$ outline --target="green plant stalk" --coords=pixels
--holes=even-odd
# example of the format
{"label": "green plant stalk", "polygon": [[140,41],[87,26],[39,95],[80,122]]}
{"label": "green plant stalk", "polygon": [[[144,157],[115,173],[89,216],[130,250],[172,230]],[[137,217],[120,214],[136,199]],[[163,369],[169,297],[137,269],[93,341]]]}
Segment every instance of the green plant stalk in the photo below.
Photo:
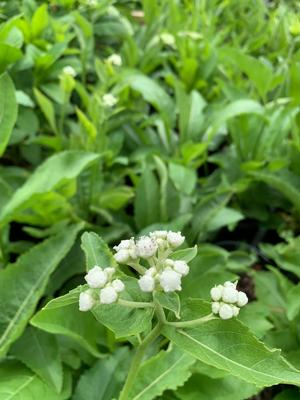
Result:
{"label": "green plant stalk", "polygon": [[167,321],[165,322],[167,325],[179,328],[185,328],[194,327],[202,324],[212,320],[218,319],[218,317],[213,314],[209,314],[209,315],[202,317],[198,319],[186,321],[175,322],[171,322]]}
{"label": "green plant stalk", "polygon": [[140,302],[130,301],[119,298],[118,303],[119,305],[128,307],[133,308],[144,308],[149,307],[153,308],[154,307],[154,303],[150,302]]}

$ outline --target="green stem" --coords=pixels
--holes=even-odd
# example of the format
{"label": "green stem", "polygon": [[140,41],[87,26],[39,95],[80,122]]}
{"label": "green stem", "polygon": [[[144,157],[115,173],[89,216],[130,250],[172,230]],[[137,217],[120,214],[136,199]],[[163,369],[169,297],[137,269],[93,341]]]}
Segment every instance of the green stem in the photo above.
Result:
{"label": "green stem", "polygon": [[145,338],[139,346],[133,358],[129,371],[125,384],[120,395],[119,400],[129,400],[129,394],[142,361],[147,347],[150,343],[158,337],[161,331],[163,325],[159,321],[158,323]]}
{"label": "green stem", "polygon": [[140,302],[130,301],[119,298],[118,300],[118,304],[124,306],[132,308],[139,308],[154,307],[154,304],[151,302]]}
{"label": "green stem", "polygon": [[166,321],[166,324],[170,326],[181,328],[185,328],[197,326],[207,322],[211,320],[218,319],[214,314],[209,314],[209,315],[202,317],[198,319],[186,321],[176,322],[172,322]]}
{"label": "green stem", "polygon": [[127,264],[131,267],[137,272],[142,275],[146,272],[146,268],[145,268],[141,265],[138,263],[132,262]]}

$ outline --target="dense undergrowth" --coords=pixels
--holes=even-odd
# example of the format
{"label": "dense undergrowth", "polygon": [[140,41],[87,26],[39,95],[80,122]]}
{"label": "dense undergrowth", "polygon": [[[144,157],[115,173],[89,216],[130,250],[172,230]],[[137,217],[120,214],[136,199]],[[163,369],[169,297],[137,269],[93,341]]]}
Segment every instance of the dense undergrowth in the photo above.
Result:
{"label": "dense undergrowth", "polygon": [[[111,247],[124,239],[145,234],[158,229],[182,231],[189,247],[198,244],[198,255],[191,263],[191,273],[185,278],[180,296],[182,300],[191,297],[209,300],[210,287],[228,280],[239,280],[239,288],[246,292],[251,301],[238,318],[269,348],[279,349],[291,367],[300,368],[300,240],[299,231],[300,201],[300,29],[299,6],[297,1],[230,0],[92,1],[57,0],[49,1],[0,1],[0,357],[0,399],[89,400],[111,400],[117,398],[126,376],[129,361],[137,343],[136,336],[116,337],[114,331],[97,322],[91,313],[80,313],[77,304],[67,302],[61,307],[49,302],[82,284],[86,268],[80,237],[86,231],[94,231]],[[141,380],[146,386],[157,379],[155,390],[136,395],[135,399],[223,400],[262,399],[291,400],[299,398],[300,372],[294,386],[284,385],[292,381],[287,377],[281,378],[282,385],[262,390],[273,383],[257,383],[223,365],[218,370],[213,360],[191,359],[177,347],[171,348],[165,340],[155,344],[147,356]],[[179,356],[184,358],[182,367],[171,372],[172,378],[163,378]],[[156,365],[165,366],[160,372]]]}

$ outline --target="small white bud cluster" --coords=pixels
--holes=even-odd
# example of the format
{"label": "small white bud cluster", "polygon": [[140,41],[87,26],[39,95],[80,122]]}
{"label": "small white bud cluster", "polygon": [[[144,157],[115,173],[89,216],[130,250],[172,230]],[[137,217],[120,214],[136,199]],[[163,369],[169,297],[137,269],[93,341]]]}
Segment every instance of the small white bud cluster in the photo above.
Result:
{"label": "small white bud cluster", "polygon": [[137,250],[136,245],[133,238],[132,238],[128,240],[122,240],[119,245],[115,246],[114,247],[114,251],[115,249],[116,253],[114,256],[115,259],[118,263],[125,264],[129,262],[138,258]]}
{"label": "small white bud cluster", "polygon": [[248,302],[248,298],[245,293],[236,289],[237,282],[233,283],[228,281],[221,285],[217,285],[211,289],[210,293],[212,300],[212,312],[219,315],[221,319],[229,319],[238,315],[241,307],[245,306]]}
{"label": "small white bud cluster", "polygon": [[75,76],[76,78],[76,73],[75,69],[71,66],[65,66],[63,69],[63,73],[70,76],[74,78]]}
{"label": "small white bud cluster", "polygon": [[117,104],[118,100],[114,95],[110,93],[107,93],[103,95],[102,98],[103,105],[110,108]]}
{"label": "small white bud cluster", "polygon": [[118,54],[113,54],[111,55],[107,58],[107,62],[113,65],[117,66],[121,66],[122,64],[122,59],[120,55]]}
{"label": "small white bud cluster", "polygon": [[103,269],[99,266],[95,266],[85,275],[85,279],[89,287],[89,289],[81,293],[79,297],[79,311],[88,311],[94,307],[97,303],[104,304],[110,304],[116,302],[118,298],[118,293],[122,292],[125,288],[124,283],[119,279],[113,279],[113,275],[115,274],[115,268],[109,267]]}

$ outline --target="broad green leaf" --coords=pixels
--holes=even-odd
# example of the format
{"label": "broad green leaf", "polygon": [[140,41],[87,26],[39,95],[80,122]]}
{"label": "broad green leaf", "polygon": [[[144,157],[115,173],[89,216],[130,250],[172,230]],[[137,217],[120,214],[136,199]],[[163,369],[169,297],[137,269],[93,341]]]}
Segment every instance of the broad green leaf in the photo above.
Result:
{"label": "broad green leaf", "polygon": [[235,224],[243,219],[244,219],[244,215],[239,211],[229,207],[226,207],[222,208],[214,215],[212,217],[209,221],[206,227],[207,231],[215,231],[223,227],[226,227]]}
{"label": "broad green leaf", "polygon": [[198,251],[197,246],[196,244],[194,247],[175,251],[175,252],[170,255],[170,258],[174,260],[183,260],[187,262],[187,263],[193,260],[196,256]]}
{"label": "broad green leaf", "polygon": [[124,186],[120,187],[118,187],[106,190],[101,193],[99,199],[99,207],[115,210],[117,210],[125,206],[134,195],[133,191],[130,187]]}
{"label": "broad green leaf", "polygon": [[105,400],[117,398],[119,392],[128,372],[129,362],[130,360],[128,348],[124,347],[117,350],[111,355],[98,361],[89,369],[82,374],[80,378],[73,397],[73,400]]}
{"label": "broad green leaf", "polygon": [[190,367],[194,364],[195,358],[182,351],[176,347],[170,346],[168,350],[159,352],[157,355],[144,362],[140,368],[131,391],[129,395],[131,400],[150,400],[155,399],[166,390],[173,390],[185,383],[191,375]]}
{"label": "broad green leaf", "polygon": [[96,357],[102,356],[97,347],[97,343],[100,337],[105,335],[104,329],[95,319],[90,312],[83,312],[79,311],[78,303],[79,295],[81,288],[79,287],[65,295],[52,300],[30,320],[31,324],[36,327],[50,333],[63,335],[69,337],[89,352]]}
{"label": "broad green leaf", "polygon": [[261,390],[254,385],[246,383],[235,377],[228,376],[218,379],[213,379],[207,376],[198,374],[194,374],[184,386],[179,388],[175,395],[181,400],[209,400],[207,399],[216,400],[242,400],[247,399],[256,394]]}
{"label": "broad green leaf", "polygon": [[70,398],[71,392],[71,375],[67,373],[62,392],[59,394],[52,388],[44,382],[35,374],[22,364],[14,360],[10,361],[7,361],[0,364],[0,400],[35,400],[39,399],[48,400],[66,400]]}
{"label": "broad green leaf", "polygon": [[[251,333],[248,328],[235,319],[227,320],[216,319],[204,324],[196,328],[186,329],[178,329],[171,327],[164,328],[163,333],[173,342],[182,349],[201,361],[213,366],[227,371],[241,379],[259,386],[270,386],[281,383],[300,385],[300,371],[294,368],[280,355],[280,351],[275,349],[270,350]],[[195,299],[186,302],[186,308],[182,307],[182,320],[186,320],[198,318],[211,312],[210,305],[200,300]]]}
{"label": "broad green leaf", "polygon": [[180,318],[180,299],[177,293],[175,292],[168,293],[160,292],[154,292],[153,296],[154,300],[158,302],[162,307],[174,312],[176,318]]}
{"label": "broad green leaf", "polygon": [[93,162],[96,161],[99,156],[97,154],[70,150],[53,155],[37,168],[27,181],[15,192],[11,199],[2,210],[0,217],[0,221],[3,223],[12,218],[13,214],[30,205],[30,201],[37,195],[51,191],[66,183],[70,180],[75,178],[79,175],[81,171]]}
{"label": "broad green leaf", "polygon": [[182,165],[170,162],[169,167],[170,176],[175,186],[179,191],[189,195],[190,194],[192,193],[195,187],[197,181],[197,177],[195,171],[192,169]]}
{"label": "broad green leaf", "polygon": [[[153,314],[153,307],[141,308],[131,308],[115,304],[110,305],[97,305],[92,311],[97,320],[107,327],[115,333],[116,338],[126,337],[136,335],[142,332],[149,330],[151,326],[151,322]],[[126,300],[146,302],[150,300],[150,296],[148,294],[141,292],[141,291],[137,283],[137,279],[129,277],[122,278],[125,285],[125,290],[120,297]]]}
{"label": "broad green leaf", "polygon": [[59,355],[59,351],[55,336],[46,333],[38,329],[32,327],[28,327],[20,338],[14,343],[10,352],[38,375],[43,380],[50,385],[54,387],[57,393],[61,391],[63,383],[63,373],[62,364]]}
{"label": "broad green leaf", "polygon": [[33,247],[26,253],[19,257],[15,264],[8,265],[4,270],[0,271],[0,355],[4,355],[10,346],[22,333],[28,321],[32,315],[39,300],[43,293],[48,281],[49,277],[62,259],[70,249],[73,244],[80,229],[82,229],[82,224],[76,224],[64,229],[62,233],[52,237]]}
{"label": "broad green leaf", "polygon": [[86,260],[86,270],[90,269],[97,265],[103,268],[111,266],[116,266],[117,264],[113,257],[113,256],[109,248],[102,238],[95,233],[91,232],[86,232],[82,235],[81,242],[82,240],[81,246],[85,254]]}
{"label": "broad green leaf", "polygon": [[[0,61],[0,74],[4,72],[9,65],[16,62],[17,61],[21,58],[22,58],[22,54],[21,50],[8,44],[4,43],[0,43],[0,52],[1,56]],[[2,88],[1,87],[0,93],[5,93],[5,91],[2,92]],[[6,96],[1,96],[4,97]]]}
{"label": "broad green leaf", "polygon": [[30,26],[32,35],[35,39],[42,35],[43,31],[45,30],[48,25],[49,21],[49,16],[47,10],[47,4],[44,4],[39,7],[36,10],[32,18]]}
{"label": "broad green leaf", "polygon": [[[7,145],[15,123],[17,119],[18,108],[15,94],[15,90],[13,82],[7,73],[5,73],[0,76],[0,157],[4,152]],[[1,52],[1,46],[0,49]]]}
{"label": "broad green leaf", "polygon": [[159,186],[156,178],[153,172],[148,168],[143,172],[136,190],[136,195],[134,204],[135,212],[135,221],[138,228],[141,229],[160,220],[160,205],[159,201],[160,195]]}

